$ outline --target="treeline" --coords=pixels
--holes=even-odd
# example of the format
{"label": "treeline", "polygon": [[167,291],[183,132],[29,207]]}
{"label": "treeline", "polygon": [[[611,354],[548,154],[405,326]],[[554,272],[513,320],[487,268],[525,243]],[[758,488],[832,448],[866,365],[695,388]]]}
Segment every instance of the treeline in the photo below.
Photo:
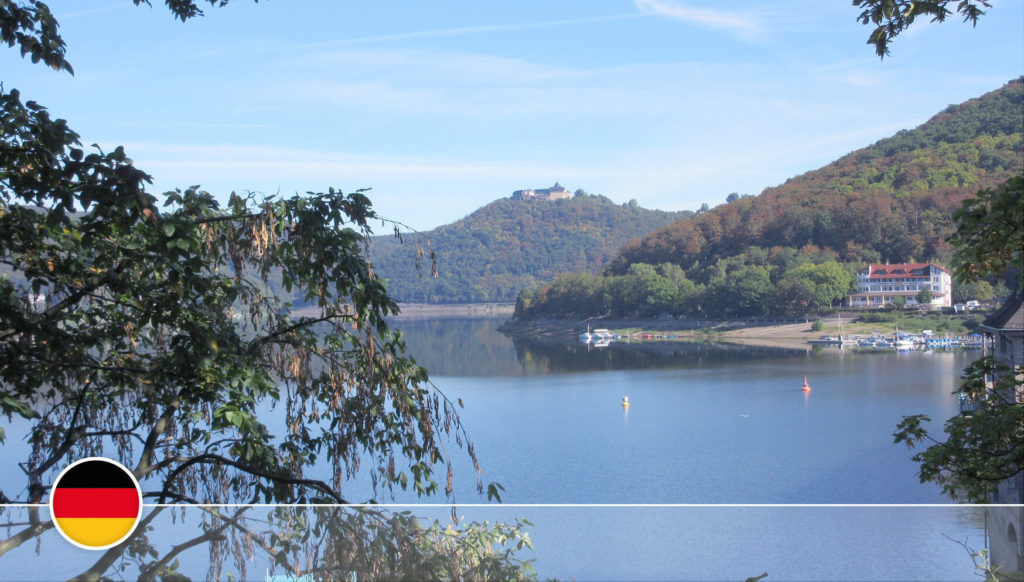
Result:
{"label": "treeline", "polygon": [[[548,286],[523,290],[517,298],[515,316],[519,318],[552,317],[584,318],[589,317],[652,317],[657,316],[726,318],[771,315],[804,316],[841,306],[843,299],[855,288],[856,272],[865,265],[858,262],[840,262],[835,251],[809,246],[800,249],[781,247],[768,248],[752,247],[738,255],[717,261],[712,265],[687,272],[675,263],[633,263],[624,274],[596,276],[589,273],[568,273],[557,276]],[[988,301],[1008,295],[1009,289],[1001,282],[980,281],[976,283],[954,285],[953,301],[958,303],[970,300]]]}
{"label": "treeline", "polygon": [[875,261],[906,262],[944,257],[950,250],[946,239],[953,231],[952,213],[979,189],[995,187],[1021,172],[1024,156],[1024,84],[1019,78],[998,90],[946,110],[914,130],[904,131],[819,169],[791,179],[752,198],[739,198],[687,220],[676,222],[624,247],[606,268],[609,274],[622,275],[635,263],[674,263],[686,269],[739,254],[750,246],[799,248],[808,245],[831,249],[844,261],[868,263]]}
{"label": "treeline", "polygon": [[400,302],[448,303],[514,301],[520,289],[537,285],[567,271],[599,272],[628,240],[639,237],[692,213],[666,212],[641,208],[635,201],[620,205],[603,196],[577,191],[573,198],[555,201],[501,199],[484,206],[457,222],[437,228],[415,238],[435,253],[437,261],[437,277],[432,277],[428,255],[417,256],[413,246],[401,243],[392,236],[373,237],[369,254],[374,268],[386,281],[389,294]]}
{"label": "treeline", "polygon": [[[558,276],[548,286],[525,290],[516,301],[518,316],[649,316],[663,314],[725,317],[770,314],[803,314],[833,306],[852,290],[856,271],[870,263],[934,262],[948,265],[952,250],[946,240],[955,228],[952,216],[964,199],[1021,174],[1024,164],[1024,81],[1017,79],[1000,89],[957,106],[951,106],[915,130],[902,131],[813,172],[796,177],[755,197],[731,196],[725,204],[654,231],[642,239],[627,242],[599,277],[582,272]],[[954,285],[953,301],[988,300],[1009,292],[1005,285],[995,279],[970,285]]]}
{"label": "treeline", "polygon": [[695,281],[679,265],[672,263],[649,264],[635,263],[622,275],[595,276],[585,273],[563,274],[540,290],[524,290],[517,299],[516,316],[525,318],[549,316],[578,318],[599,316],[646,317],[665,315],[699,317],[725,317],[776,314],[800,315],[837,305],[853,286],[857,266],[838,262],[830,253],[808,248],[801,252],[797,249],[777,247],[773,249],[751,248],[740,255],[719,261],[698,273]]}

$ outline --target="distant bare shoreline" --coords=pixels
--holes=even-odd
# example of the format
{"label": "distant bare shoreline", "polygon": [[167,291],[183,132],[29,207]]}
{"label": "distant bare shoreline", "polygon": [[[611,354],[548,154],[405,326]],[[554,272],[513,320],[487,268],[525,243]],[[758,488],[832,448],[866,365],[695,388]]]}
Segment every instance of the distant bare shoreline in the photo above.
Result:
{"label": "distant bare shoreline", "polygon": [[399,303],[400,311],[398,318],[443,318],[447,317],[474,318],[510,317],[514,314],[515,305],[511,303],[481,303],[459,304],[439,304]]}
{"label": "distant bare shoreline", "polygon": [[[606,328],[620,334],[629,335],[641,340],[644,334],[657,335],[656,341],[665,341],[670,333],[675,341],[705,341],[792,348],[811,348],[806,341],[822,335],[840,333],[837,320],[823,320],[822,329],[814,331],[812,318],[795,319],[717,320],[700,320],[649,318],[597,318],[575,319],[539,318],[528,320],[514,320],[514,303],[425,304],[421,303],[399,303],[400,312],[395,319],[500,318],[506,320],[500,331],[512,335],[558,338],[574,341],[581,332],[589,329]],[[847,333],[867,333],[859,328],[869,324],[856,325],[857,315],[845,313],[843,323],[847,325]],[[312,316],[317,309],[308,307],[294,311],[295,316]],[[870,327],[891,331],[891,324],[874,323]]]}
{"label": "distant bare shoreline", "polygon": [[[396,317],[400,319],[431,318],[511,318],[515,307],[513,303],[483,303],[461,304],[437,304],[399,303],[400,312]],[[299,317],[316,317],[320,315],[320,308],[313,306],[294,309],[291,315]]]}

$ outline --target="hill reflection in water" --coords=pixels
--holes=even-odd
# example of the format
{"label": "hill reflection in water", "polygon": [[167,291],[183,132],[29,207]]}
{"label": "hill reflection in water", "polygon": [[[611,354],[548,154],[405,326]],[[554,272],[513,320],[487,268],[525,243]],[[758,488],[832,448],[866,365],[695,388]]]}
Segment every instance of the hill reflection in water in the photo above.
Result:
{"label": "hill reflection in water", "polygon": [[395,324],[404,334],[410,354],[434,376],[506,376],[610,370],[695,367],[738,360],[749,362],[752,358],[805,358],[811,350],[775,347],[763,347],[723,343],[698,343],[674,341],[621,341],[599,348],[578,342],[574,337],[512,337],[497,331],[503,321],[497,318],[439,318],[397,320]]}

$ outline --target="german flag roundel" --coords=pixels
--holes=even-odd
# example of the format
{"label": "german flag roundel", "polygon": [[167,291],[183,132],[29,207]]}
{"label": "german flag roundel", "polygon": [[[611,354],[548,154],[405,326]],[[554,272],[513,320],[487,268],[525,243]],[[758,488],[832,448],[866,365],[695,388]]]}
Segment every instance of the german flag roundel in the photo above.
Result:
{"label": "german flag roundel", "polygon": [[142,510],[141,490],[132,473],[119,463],[105,458],[91,457],[76,462],[64,469],[58,477],[51,490],[50,501],[51,514],[59,532],[71,543],[82,548],[100,550],[111,548],[125,540],[134,530],[138,523]]}

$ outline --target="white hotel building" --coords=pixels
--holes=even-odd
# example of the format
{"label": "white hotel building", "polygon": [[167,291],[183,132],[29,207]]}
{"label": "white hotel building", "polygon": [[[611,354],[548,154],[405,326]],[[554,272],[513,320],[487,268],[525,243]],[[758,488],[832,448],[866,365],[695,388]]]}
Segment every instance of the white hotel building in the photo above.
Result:
{"label": "white hotel building", "polygon": [[923,289],[929,289],[934,295],[930,305],[934,307],[952,307],[952,278],[949,271],[933,263],[921,264],[899,264],[869,265],[857,273],[857,291],[847,297],[849,307],[880,307],[892,303],[896,296],[903,296],[908,306],[917,305],[917,296]]}

